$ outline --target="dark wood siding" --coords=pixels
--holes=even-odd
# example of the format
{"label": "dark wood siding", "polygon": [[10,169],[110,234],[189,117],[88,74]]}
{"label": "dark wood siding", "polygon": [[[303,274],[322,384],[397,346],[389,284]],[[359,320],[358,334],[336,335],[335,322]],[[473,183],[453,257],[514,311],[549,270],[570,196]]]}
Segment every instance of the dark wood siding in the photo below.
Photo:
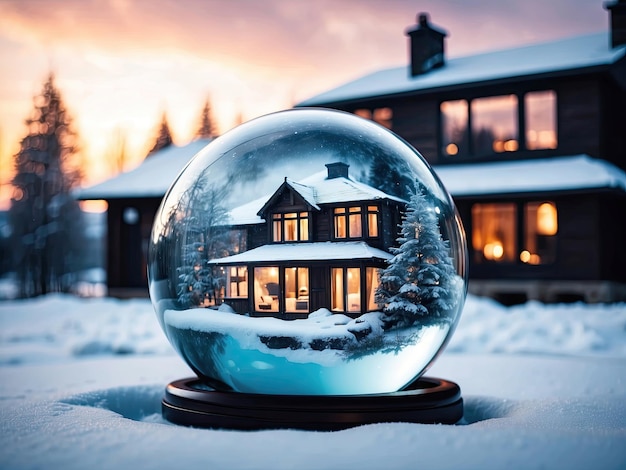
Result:
{"label": "dark wood siding", "polygon": [[600,150],[601,100],[600,83],[596,80],[586,79],[574,79],[557,84],[558,128],[559,153],[566,155],[572,155],[584,153],[596,157],[600,157]]}

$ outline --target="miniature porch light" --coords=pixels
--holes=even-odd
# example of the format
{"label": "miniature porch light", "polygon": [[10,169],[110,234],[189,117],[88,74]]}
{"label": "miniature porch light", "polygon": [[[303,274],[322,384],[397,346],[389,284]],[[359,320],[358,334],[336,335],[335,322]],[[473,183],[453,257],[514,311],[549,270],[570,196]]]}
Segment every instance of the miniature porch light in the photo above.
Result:
{"label": "miniature porch light", "polygon": [[192,159],[167,192],[157,213],[152,230],[148,272],[150,296],[160,324],[168,340],[197,376],[168,384],[163,402],[163,416],[176,423],[220,428],[251,429],[292,427],[306,429],[339,429],[360,424],[388,421],[455,423],[462,417],[463,406],[459,387],[451,381],[422,377],[448,342],[460,318],[467,290],[466,245],[463,229],[451,197],[421,155],[402,139],[380,125],[348,113],[319,109],[295,109],[271,114],[246,122],[210,143]]}

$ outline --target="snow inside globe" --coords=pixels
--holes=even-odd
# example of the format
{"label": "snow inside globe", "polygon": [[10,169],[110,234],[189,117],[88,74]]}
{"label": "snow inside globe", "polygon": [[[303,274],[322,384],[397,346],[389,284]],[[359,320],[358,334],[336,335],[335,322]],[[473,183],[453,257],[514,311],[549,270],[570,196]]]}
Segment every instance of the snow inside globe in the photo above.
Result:
{"label": "snow inside globe", "polygon": [[312,108],[277,112],[246,122],[211,142],[193,158],[169,189],[156,215],[151,235],[148,275],[151,300],[161,326],[171,344],[203,383],[215,390],[274,395],[360,395],[400,391],[424,373],[447,344],[459,319],[467,291],[465,235],[451,197],[421,155],[397,135],[373,122],[348,113]]}

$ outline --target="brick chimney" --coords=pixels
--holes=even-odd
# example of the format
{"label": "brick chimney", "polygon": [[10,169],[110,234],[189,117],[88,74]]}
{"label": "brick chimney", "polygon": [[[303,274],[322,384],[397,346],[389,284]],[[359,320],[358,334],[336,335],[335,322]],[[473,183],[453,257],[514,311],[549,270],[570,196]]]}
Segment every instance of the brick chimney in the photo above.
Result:
{"label": "brick chimney", "polygon": [[341,177],[348,178],[348,171],[349,165],[345,163],[341,162],[336,162],[334,163],[325,164],[326,168],[327,166],[328,174],[327,179],[331,179]]}
{"label": "brick chimney", "polygon": [[427,13],[420,13],[418,16],[418,25],[406,31],[406,33],[410,38],[410,76],[416,76],[422,74],[444,65],[444,44],[445,32],[432,27],[429,23]]}
{"label": "brick chimney", "polygon": [[609,10],[610,18],[611,48],[614,48],[626,44],[626,0],[617,0],[616,2],[609,4],[605,4],[605,8]]}

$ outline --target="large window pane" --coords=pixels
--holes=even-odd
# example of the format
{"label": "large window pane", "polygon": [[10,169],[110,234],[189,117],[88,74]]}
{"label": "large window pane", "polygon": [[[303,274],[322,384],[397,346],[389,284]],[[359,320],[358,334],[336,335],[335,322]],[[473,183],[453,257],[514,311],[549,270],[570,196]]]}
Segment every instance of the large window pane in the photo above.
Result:
{"label": "large window pane", "polygon": [[477,262],[515,262],[516,256],[517,209],[515,203],[489,203],[487,204],[475,204],[472,208],[472,244]]}
{"label": "large window pane", "polygon": [[375,298],[376,291],[379,285],[379,269],[370,267],[366,267],[366,285],[367,311],[374,311],[380,309],[380,306],[376,303]]}
{"label": "large window pane", "polygon": [[442,137],[442,154],[448,156],[461,156],[469,154],[468,141],[468,102],[464,100],[442,102],[440,106],[441,115]]}
{"label": "large window pane", "polygon": [[344,312],[344,291],[343,272],[343,268],[332,268],[331,273],[331,283],[332,281],[331,290],[331,310],[333,311]]}
{"label": "large window pane", "polygon": [[228,268],[227,275],[228,280],[227,283],[227,296],[237,298],[243,298],[248,297],[248,290],[247,267],[243,266],[233,266]]}
{"label": "large window pane", "polygon": [[555,261],[556,253],[556,235],[558,231],[558,218],[556,205],[552,202],[532,202],[525,205],[525,237],[523,249],[520,253],[520,260],[525,263],[537,265],[551,263]]}
{"label": "large window pane", "polygon": [[526,146],[528,150],[551,149],[557,148],[556,105],[556,93],[551,90],[526,93],[524,98],[525,110],[526,142]]}
{"label": "large window pane", "polygon": [[305,313],[309,311],[309,272],[308,268],[300,267],[285,268],[285,310],[288,312]]}
{"label": "large window pane", "polygon": [[472,134],[474,154],[479,155],[512,151],[517,151],[519,146],[517,112],[518,114],[518,103],[516,95],[508,95],[504,96],[489,97],[476,99],[471,102]]}
{"label": "large window pane", "polygon": [[362,238],[362,226],[361,207],[349,207],[349,238]]}
{"label": "large window pane", "polygon": [[361,293],[360,272],[360,268],[347,268],[347,312],[361,312]]}
{"label": "large window pane", "polygon": [[276,265],[271,267],[258,267],[254,269],[254,294],[256,310],[264,312],[277,312],[279,302],[278,298],[279,294],[279,270]]}

